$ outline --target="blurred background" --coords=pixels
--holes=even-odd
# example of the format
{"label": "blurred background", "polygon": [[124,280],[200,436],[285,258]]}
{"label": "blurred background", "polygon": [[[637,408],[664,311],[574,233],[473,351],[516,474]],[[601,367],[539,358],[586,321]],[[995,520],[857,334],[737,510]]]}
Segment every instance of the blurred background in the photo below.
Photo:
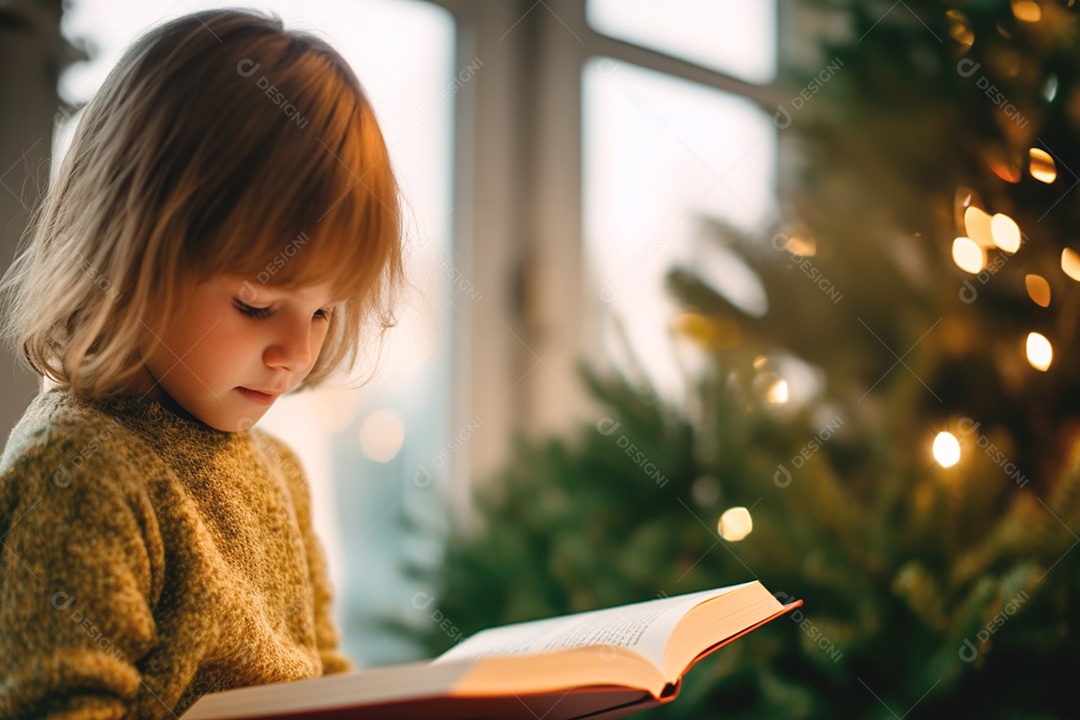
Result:
{"label": "blurred background", "polygon": [[[1076,337],[1080,320],[1080,246],[1076,133],[1080,125],[1080,26],[1073,0],[321,0],[247,3],[324,37],[351,62],[375,106],[407,199],[411,273],[425,293],[411,302],[375,381],[361,391],[322,390],[281,399],[261,423],[299,451],[311,480],[316,524],[328,554],[345,649],[364,668],[434,656],[480,628],[758,580],[784,600],[803,598],[804,607],[697,664],[675,703],[649,712],[654,717],[797,718],[1070,717],[1074,703],[1066,692],[1080,654],[1072,633],[1080,559],[1080,479],[1074,454],[1080,403]],[[0,4],[0,238],[6,267],[88,100],[129,43],[150,26],[218,3],[6,0]],[[10,430],[41,385],[3,356],[1,420]]]}

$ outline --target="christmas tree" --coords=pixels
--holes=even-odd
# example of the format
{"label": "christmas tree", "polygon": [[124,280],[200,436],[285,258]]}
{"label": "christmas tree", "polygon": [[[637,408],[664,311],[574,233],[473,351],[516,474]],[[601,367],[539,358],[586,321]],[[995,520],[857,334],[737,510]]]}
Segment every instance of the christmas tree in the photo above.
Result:
{"label": "christmas tree", "polygon": [[[822,66],[784,69],[795,102],[776,108],[783,151],[799,156],[797,183],[783,198],[782,222],[760,235],[746,236],[716,220],[703,219],[702,244],[736,251],[759,278],[769,303],[766,314],[753,317],[689,268],[675,268],[668,280],[687,309],[672,321],[672,340],[694,392],[677,408],[662,402],[645,378],[583,372],[608,414],[571,437],[518,445],[512,465],[476,499],[484,532],[450,537],[443,565],[413,568],[417,578],[437,583],[438,612],[456,628],[417,628],[433,654],[485,627],[759,579],[783,600],[803,598],[803,609],[738,641],[693,668],[676,702],[646,714],[658,718],[770,718],[1071,717],[1068,680],[1080,657],[1070,626],[1078,620],[1080,465],[1075,450],[1080,364],[1075,361],[1080,273],[1077,134],[1080,129],[1080,24],[1071,3],[836,0],[813,5],[845,23],[847,33],[822,45]],[[794,366],[823,379],[808,396],[795,398]]]}

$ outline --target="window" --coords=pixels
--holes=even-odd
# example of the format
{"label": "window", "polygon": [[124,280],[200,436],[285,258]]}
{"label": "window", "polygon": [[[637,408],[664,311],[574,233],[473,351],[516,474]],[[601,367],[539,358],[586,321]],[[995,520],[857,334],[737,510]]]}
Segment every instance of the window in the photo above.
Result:
{"label": "window", "polygon": [[777,9],[774,0],[749,3],[738,0],[667,0],[661,7],[653,0],[588,0],[588,22],[601,33],[654,49],[757,84],[765,84],[774,81],[777,67]]}
{"label": "window", "polygon": [[[664,275],[677,262],[698,270],[750,311],[763,310],[764,297],[755,280],[731,257],[725,257],[714,248],[702,249],[695,240],[700,216],[718,217],[747,232],[770,219],[774,211],[775,127],[770,116],[747,99],[605,57],[589,60],[583,70],[583,126],[584,228],[589,282],[602,302],[598,311],[620,317],[634,353],[663,394],[679,399],[681,388],[667,328],[677,309],[664,289]],[[619,337],[608,337],[604,352],[615,356],[619,349]]]}
{"label": "window", "polygon": [[[597,421],[596,408],[579,377],[579,362],[619,361],[611,331],[615,317],[630,317],[657,384],[668,391],[677,386],[661,305],[652,304],[639,315],[634,295],[665,298],[660,281],[673,260],[691,257],[700,266],[705,243],[697,242],[693,220],[698,213],[750,227],[775,216],[776,130],[770,121],[780,94],[774,86],[780,8],[776,1],[678,0],[669,4],[631,0],[550,0],[543,2],[432,0],[452,11],[457,22],[457,68],[482,60],[483,68],[462,90],[456,110],[454,231],[466,278],[483,293],[483,301],[467,307],[467,331],[459,334],[457,428],[475,416],[484,427],[470,442],[465,480],[474,484],[495,478],[509,462],[514,433],[541,436]],[[709,251],[708,266],[720,268],[725,291],[751,309],[763,302],[753,276],[732,257]]]}

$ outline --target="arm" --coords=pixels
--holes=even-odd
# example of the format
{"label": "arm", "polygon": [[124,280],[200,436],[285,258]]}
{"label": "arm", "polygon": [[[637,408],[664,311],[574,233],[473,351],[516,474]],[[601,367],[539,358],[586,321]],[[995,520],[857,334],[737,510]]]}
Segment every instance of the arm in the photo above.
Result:
{"label": "arm", "polygon": [[[135,664],[151,649],[157,632],[152,610],[159,595],[164,557],[155,517],[136,470],[100,441],[100,433],[89,428],[84,432],[54,427],[47,439],[31,443],[0,477],[0,718],[44,717],[71,720],[118,718],[132,716],[152,693],[163,694],[160,688],[149,689]],[[159,704],[156,708],[142,708],[141,717],[168,715],[167,708]]]}
{"label": "arm", "polygon": [[270,444],[278,453],[282,469],[288,480],[293,499],[299,525],[305,542],[313,589],[315,629],[317,645],[322,662],[324,675],[358,670],[355,664],[340,648],[340,633],[333,618],[333,606],[334,592],[329,579],[324,549],[313,527],[310,505],[310,488],[300,460],[292,450],[279,439],[264,433]]}

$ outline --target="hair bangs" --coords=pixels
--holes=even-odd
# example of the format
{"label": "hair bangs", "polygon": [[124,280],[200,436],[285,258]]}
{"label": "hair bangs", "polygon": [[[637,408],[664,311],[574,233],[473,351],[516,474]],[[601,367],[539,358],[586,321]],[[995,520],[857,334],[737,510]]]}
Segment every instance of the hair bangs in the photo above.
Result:
{"label": "hair bangs", "polygon": [[[302,108],[311,94],[310,105],[324,110],[306,118],[302,126],[279,121],[268,130],[261,144],[266,160],[255,178],[223,178],[223,183],[242,182],[250,186],[221,227],[214,251],[199,254],[203,266],[255,278],[261,284],[292,287],[333,282],[336,297],[359,297],[363,302],[379,292],[379,276],[386,270],[396,273],[400,260],[401,223],[398,190],[386,147],[371,107],[332,63],[311,54],[290,69],[306,75],[309,82],[297,88],[296,101]],[[309,80],[315,67],[295,67],[314,63],[322,70],[316,83]],[[282,73],[284,90],[290,90],[289,73]],[[248,168],[237,167],[237,173],[248,172]]]}

